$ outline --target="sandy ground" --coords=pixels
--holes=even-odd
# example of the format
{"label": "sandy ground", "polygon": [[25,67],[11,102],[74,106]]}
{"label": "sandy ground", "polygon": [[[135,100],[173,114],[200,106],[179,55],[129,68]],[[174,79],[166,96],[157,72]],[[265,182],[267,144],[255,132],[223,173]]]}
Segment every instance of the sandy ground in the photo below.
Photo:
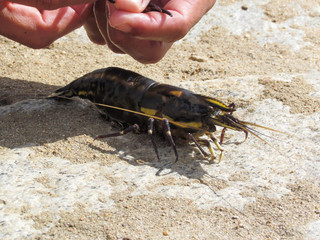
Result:
{"label": "sandy ground", "polygon": [[[81,29],[59,40],[46,49],[32,50],[4,38],[0,39],[0,239],[244,239],[320,239],[320,155],[319,151],[320,139],[320,4],[317,0],[275,1],[246,1],[226,0],[219,1],[186,38],[175,45],[161,62],[153,65],[141,65],[127,56],[113,54],[105,47],[92,44],[85,37]],[[174,156],[170,146],[157,138],[161,161],[157,161],[151,145],[144,135],[129,134],[122,137],[92,142],[96,135],[118,130],[104,119],[88,102],[59,102],[42,98],[87,72],[110,66],[116,66],[132,70],[161,82],[181,86],[199,93],[219,98],[227,103],[235,102],[237,106],[236,117],[293,134],[289,135],[263,131],[269,136],[261,135],[271,146],[251,135],[244,144],[233,144],[243,138],[243,134],[230,131],[226,133],[225,156],[221,164],[209,164],[193,146],[178,146],[180,161],[173,165]]]}

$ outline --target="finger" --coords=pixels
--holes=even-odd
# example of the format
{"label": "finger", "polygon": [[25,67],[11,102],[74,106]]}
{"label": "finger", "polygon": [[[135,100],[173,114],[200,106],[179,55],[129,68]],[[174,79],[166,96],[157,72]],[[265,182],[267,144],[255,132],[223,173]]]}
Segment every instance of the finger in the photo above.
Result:
{"label": "finger", "polygon": [[112,43],[109,38],[107,28],[108,30],[108,19],[109,11],[107,3],[103,0],[98,0],[93,6],[93,11],[96,23],[96,25],[100,33],[100,34],[104,40],[104,41],[113,52],[118,53],[124,53]]}
{"label": "finger", "polygon": [[144,40],[138,39],[120,31],[109,26],[108,31],[110,39],[115,46],[124,52],[128,54],[138,61],[145,64],[150,63],[155,63],[162,59],[163,57],[173,44],[169,43],[157,41]]}
{"label": "finger", "polygon": [[82,4],[91,3],[95,1],[96,0],[10,0],[10,2],[24,5],[34,7],[40,9],[52,10],[57,9],[63,7],[78,5]]}
{"label": "finger", "polygon": [[215,3],[215,0],[171,0],[163,7],[168,10],[173,14],[173,18],[165,14],[156,12],[140,13],[130,13],[117,10],[112,12],[109,18],[109,22],[112,27],[124,32],[129,33],[138,38],[158,41],[173,42],[183,38],[188,32]]}
{"label": "finger", "polygon": [[62,8],[57,10],[47,11],[48,10],[40,11],[35,8],[13,3],[9,3],[7,2],[4,7],[0,9],[0,34],[20,43],[33,48],[40,48],[45,47],[52,43],[55,40],[81,26],[89,14],[90,5],[83,5],[74,9],[70,7]]}
{"label": "finger", "polygon": [[150,1],[151,0],[116,0],[115,5],[116,8],[120,10],[130,12],[139,13],[143,12],[143,11],[147,6]]}
{"label": "finger", "polygon": [[89,39],[94,43],[101,45],[105,45],[106,43],[106,42],[103,36],[102,36],[96,23],[96,20],[92,10],[90,15],[87,19],[84,25],[83,25]]}

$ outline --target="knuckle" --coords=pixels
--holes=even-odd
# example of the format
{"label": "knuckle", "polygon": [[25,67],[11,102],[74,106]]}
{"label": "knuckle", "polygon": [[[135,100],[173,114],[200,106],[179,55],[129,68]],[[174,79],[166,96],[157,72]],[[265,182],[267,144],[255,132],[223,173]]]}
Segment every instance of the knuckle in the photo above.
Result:
{"label": "knuckle", "polygon": [[46,40],[43,39],[39,40],[34,40],[26,43],[25,45],[31,48],[35,49],[39,49],[48,47],[54,40]]}
{"label": "knuckle", "polygon": [[136,60],[143,64],[154,64],[160,61],[162,57],[154,56],[148,57],[142,56],[144,57],[140,57],[138,58],[134,57]]}
{"label": "knuckle", "polygon": [[175,29],[175,33],[174,38],[170,41],[176,41],[181,39],[186,36],[186,35],[189,31],[191,29],[190,25],[186,22],[182,22],[179,27],[178,29]]}

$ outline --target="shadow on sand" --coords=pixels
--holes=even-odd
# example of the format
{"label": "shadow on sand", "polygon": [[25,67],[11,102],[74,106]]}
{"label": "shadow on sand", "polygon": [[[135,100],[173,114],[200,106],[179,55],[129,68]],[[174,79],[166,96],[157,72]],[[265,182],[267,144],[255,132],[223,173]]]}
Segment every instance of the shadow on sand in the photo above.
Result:
{"label": "shadow on sand", "polygon": [[[41,146],[47,143],[53,143],[60,140],[65,140],[71,137],[83,135],[87,135],[93,138],[100,134],[105,134],[107,130],[111,128],[109,122],[105,121],[92,105],[84,101],[75,101],[47,99],[44,97],[51,94],[59,86],[55,86],[32,82],[5,78],[1,78],[0,85],[1,92],[0,99],[0,145],[9,148],[17,148],[27,146]],[[158,162],[150,140],[145,134],[134,134],[130,133],[124,136],[106,139],[105,142],[116,150],[106,150],[94,144],[90,145],[90,147],[105,154],[115,154],[121,159],[126,161],[131,164],[139,166],[136,160],[142,161],[158,170],[157,174],[160,175],[170,174],[172,172],[176,172],[189,178],[198,179],[207,174],[200,163],[208,163],[195,148],[189,145],[177,145],[180,159],[177,163],[174,162],[175,158],[173,151],[169,144],[157,136],[156,140],[161,160],[162,161]],[[113,132],[120,131],[114,127]],[[66,140],[66,145],[69,144]]]}

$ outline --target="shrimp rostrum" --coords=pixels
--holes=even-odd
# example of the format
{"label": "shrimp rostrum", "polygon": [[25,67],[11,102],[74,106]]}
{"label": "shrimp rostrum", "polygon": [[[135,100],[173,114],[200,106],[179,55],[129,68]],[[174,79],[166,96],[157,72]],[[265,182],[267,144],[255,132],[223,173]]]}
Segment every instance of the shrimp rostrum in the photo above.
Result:
{"label": "shrimp rostrum", "polygon": [[[97,136],[96,139],[106,138],[119,136],[130,132],[147,133],[149,136],[158,159],[159,159],[159,153],[153,135],[158,134],[166,136],[174,151],[177,162],[178,160],[178,154],[174,139],[184,139],[189,142],[193,142],[204,156],[208,158],[211,163],[216,159],[213,146],[214,144],[220,153],[217,159],[219,163],[223,156],[223,148],[221,147],[226,129],[234,130],[244,132],[246,140],[249,133],[261,139],[253,129],[247,125],[258,127],[263,127],[252,123],[241,121],[232,115],[235,110],[235,104],[232,103],[228,105],[212,97],[204,96],[182,88],[166,84],[162,84],[134,72],[115,67],[103,68],[87,74],[77,79],[66,86],[55,91],[54,97],[59,98],[70,98],[76,96],[90,100],[109,117],[109,119],[117,122],[124,127],[120,132]],[[215,138],[213,134],[216,130],[217,125],[223,128],[219,140]],[[199,138],[203,135],[209,136],[204,139]],[[205,150],[205,146],[209,151]]]}

